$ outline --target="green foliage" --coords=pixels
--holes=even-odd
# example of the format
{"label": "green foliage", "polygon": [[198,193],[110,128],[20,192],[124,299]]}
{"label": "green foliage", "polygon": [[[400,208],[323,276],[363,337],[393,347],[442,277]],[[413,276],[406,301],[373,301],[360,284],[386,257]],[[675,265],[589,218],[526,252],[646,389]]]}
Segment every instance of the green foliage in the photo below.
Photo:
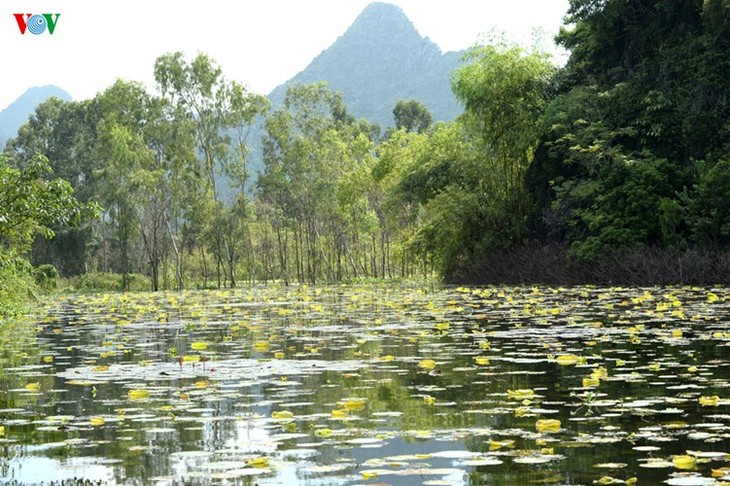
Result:
{"label": "green foliage", "polygon": [[399,100],[393,109],[393,115],[396,129],[404,128],[408,131],[413,131],[421,133],[428,129],[431,125],[433,121],[432,115],[426,106],[418,100]]}
{"label": "green foliage", "polygon": [[716,2],[675,2],[652,0],[637,2],[572,0],[568,20],[576,25],[560,34],[560,41],[571,50],[570,60],[560,76],[560,92],[546,108],[541,120],[545,130],[539,155],[527,175],[527,184],[539,205],[534,210],[534,233],[571,244],[574,255],[587,260],[597,260],[628,248],[659,247],[686,249],[689,242],[703,246],[725,245],[723,234],[722,169],[707,172],[727,153],[730,109],[724,101],[730,93],[730,81],[718,74],[730,66],[723,10]]}
{"label": "green foliage", "polygon": [[702,173],[693,193],[694,196],[689,204],[689,222],[692,228],[694,237],[697,243],[706,246],[719,246],[725,249],[730,249],[730,196],[730,160],[720,160]]}
{"label": "green foliage", "polygon": [[52,264],[45,264],[33,269],[33,277],[36,285],[45,290],[50,290],[58,288],[58,283],[60,276],[58,271]]}
{"label": "green foliage", "polygon": [[30,266],[26,260],[18,257],[10,259],[4,259],[0,264],[0,318],[16,315],[27,311],[23,306],[36,296],[38,290],[33,280]]}
{"label": "green foliage", "polygon": [[15,255],[23,255],[29,248],[36,234],[41,234],[47,237],[52,237],[54,233],[50,226],[57,224],[73,225],[79,223],[84,217],[93,216],[99,208],[94,205],[82,205],[73,197],[73,190],[68,182],[60,179],[44,180],[51,171],[46,158],[41,155],[34,157],[25,169],[17,169],[9,166],[6,157],[0,155],[0,184],[3,188],[0,198],[0,248],[2,252],[0,263]]}

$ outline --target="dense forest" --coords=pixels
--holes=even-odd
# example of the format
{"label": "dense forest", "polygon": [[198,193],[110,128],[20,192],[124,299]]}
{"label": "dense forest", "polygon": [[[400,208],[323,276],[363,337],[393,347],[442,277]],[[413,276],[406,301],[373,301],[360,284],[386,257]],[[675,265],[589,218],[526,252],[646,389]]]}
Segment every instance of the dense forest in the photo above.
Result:
{"label": "dense forest", "polygon": [[[91,100],[67,103],[54,98],[42,104],[5,148],[0,164],[3,191],[0,195],[0,301],[27,285],[54,280],[56,270],[65,276],[118,275],[120,289],[141,285],[152,289],[233,286],[252,281],[320,282],[439,274],[450,281],[576,283],[721,283],[730,273],[730,86],[730,4],[724,0],[571,0],[565,26],[556,40],[571,53],[567,65],[558,69],[547,54],[501,41],[473,47],[452,75],[453,91],[465,109],[455,122],[433,123],[426,107],[417,100],[401,100],[393,109],[396,128],[386,130],[350,115],[340,95],[321,83],[291,86],[281,107],[271,110],[267,99],[226,78],[214,61],[202,54],[189,61],[180,53],[165,54],[155,62],[156,95],[134,82],[120,80]],[[248,165],[249,128],[264,118],[264,172],[252,175]]]}

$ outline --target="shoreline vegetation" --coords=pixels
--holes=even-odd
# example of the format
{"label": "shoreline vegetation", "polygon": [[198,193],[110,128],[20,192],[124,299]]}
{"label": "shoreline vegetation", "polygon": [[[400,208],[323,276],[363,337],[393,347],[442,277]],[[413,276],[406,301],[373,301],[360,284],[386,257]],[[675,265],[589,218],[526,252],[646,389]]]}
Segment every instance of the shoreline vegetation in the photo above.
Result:
{"label": "shoreline vegetation", "polygon": [[[68,103],[54,98],[40,105],[0,156],[0,301],[12,305],[30,278],[42,289],[61,277],[128,290],[148,285],[151,290],[235,287],[260,281],[315,284],[367,279],[401,279],[436,276],[449,283],[585,285],[713,285],[730,283],[730,77],[730,10],[722,0],[620,2],[573,0],[557,42],[571,53],[566,65],[558,68],[546,53],[494,38],[470,49],[452,75],[452,91],[465,110],[455,121],[434,123],[428,108],[417,100],[399,100],[393,110],[395,128],[385,129],[350,114],[342,96],[322,83],[291,85],[282,106],[271,107],[268,99],[225,77],[216,62],[202,53],[189,61],[180,52],[161,55],[154,64],[157,95],[148,93],[139,82],[119,80],[92,100]],[[261,135],[261,166],[251,166],[254,126]]]}
{"label": "shoreline vegetation", "polygon": [[730,252],[719,250],[675,250],[659,248],[639,248],[620,252],[596,261],[585,262],[571,259],[567,248],[559,245],[540,245],[536,244],[515,249],[493,252],[470,264],[459,268],[451,275],[446,276],[445,281],[452,284],[485,285],[515,285],[582,286],[586,285],[647,287],[656,286],[698,286],[705,287],[730,285]]}

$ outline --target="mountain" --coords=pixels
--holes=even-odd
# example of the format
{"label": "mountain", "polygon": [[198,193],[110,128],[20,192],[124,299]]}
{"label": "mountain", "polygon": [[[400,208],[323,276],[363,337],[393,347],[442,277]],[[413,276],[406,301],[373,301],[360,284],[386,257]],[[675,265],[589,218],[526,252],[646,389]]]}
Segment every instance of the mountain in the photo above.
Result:
{"label": "mountain", "polygon": [[384,127],[394,125],[392,110],[399,99],[417,99],[426,105],[432,113],[434,120],[453,120],[462,110],[451,91],[450,73],[459,63],[462,52],[442,53],[438,46],[427,38],[423,38],[400,8],[391,4],[376,2],[366,7],[346,32],[316,58],[303,70],[270,94],[273,106],[279,106],[283,101],[287,86],[293,83],[306,83],[325,81],[331,89],[341,92],[350,111],[358,118],[365,118]]}
{"label": "mountain", "polygon": [[29,117],[34,111],[37,105],[54,96],[69,102],[72,98],[67,92],[57,86],[47,85],[48,86],[34,87],[29,89],[12,103],[0,112],[0,149],[4,146],[5,142],[9,139],[16,136],[18,129],[27,121]]}

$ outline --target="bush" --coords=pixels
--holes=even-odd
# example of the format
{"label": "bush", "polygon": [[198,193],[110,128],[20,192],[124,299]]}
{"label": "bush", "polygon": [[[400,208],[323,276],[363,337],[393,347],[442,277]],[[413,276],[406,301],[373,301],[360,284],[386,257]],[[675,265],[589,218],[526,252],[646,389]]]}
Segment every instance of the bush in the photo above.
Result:
{"label": "bush", "polygon": [[45,290],[57,289],[58,283],[60,276],[58,270],[51,264],[43,264],[33,270],[33,275],[36,285]]}
{"label": "bush", "polygon": [[31,276],[31,267],[27,260],[18,258],[5,261],[0,265],[0,317],[17,314],[23,311],[22,306],[32,299],[36,297],[37,288]]}

